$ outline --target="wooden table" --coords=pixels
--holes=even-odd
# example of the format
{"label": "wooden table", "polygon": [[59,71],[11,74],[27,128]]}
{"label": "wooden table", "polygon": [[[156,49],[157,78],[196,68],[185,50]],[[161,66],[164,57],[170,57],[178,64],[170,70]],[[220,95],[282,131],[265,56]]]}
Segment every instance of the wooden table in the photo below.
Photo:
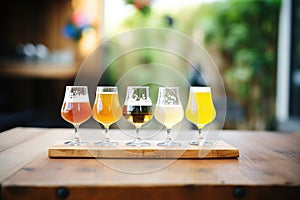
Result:
{"label": "wooden table", "polygon": [[[1,199],[241,199],[299,199],[300,195],[300,133],[281,133],[258,131],[222,131],[221,139],[239,148],[240,154],[239,159],[178,159],[165,166],[164,162],[168,159],[105,159],[101,160],[93,159],[50,159],[47,155],[47,148],[57,141],[72,138],[73,134],[73,129],[14,128],[0,134],[0,165]],[[164,166],[157,170],[143,173],[130,173],[112,169],[111,165],[133,169],[143,166],[145,170],[160,166]],[[84,130],[95,134],[99,133],[99,130]],[[115,131],[111,131],[112,136]]]}

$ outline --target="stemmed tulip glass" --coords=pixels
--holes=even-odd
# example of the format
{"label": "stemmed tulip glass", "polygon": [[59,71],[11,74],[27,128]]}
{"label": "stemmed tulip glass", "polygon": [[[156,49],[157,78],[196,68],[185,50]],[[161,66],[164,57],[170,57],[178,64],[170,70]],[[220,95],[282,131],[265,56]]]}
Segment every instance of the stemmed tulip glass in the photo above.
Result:
{"label": "stemmed tulip glass", "polygon": [[182,106],[179,96],[179,88],[177,87],[159,87],[159,90],[157,103],[155,109],[154,115],[156,120],[165,126],[167,130],[167,135],[166,140],[157,144],[159,146],[160,146],[174,147],[182,145],[180,143],[172,141],[171,134],[171,128],[182,120],[184,116],[184,112]]}
{"label": "stemmed tulip glass", "polygon": [[65,94],[63,104],[61,110],[61,115],[63,119],[72,124],[73,124],[75,131],[75,136],[74,140],[72,140],[65,142],[65,144],[75,146],[83,145],[88,143],[81,140],[80,141],[79,128],[80,124],[81,124],[89,119],[91,115],[91,107],[90,105],[87,86],[66,86]]}
{"label": "stemmed tulip glass", "polygon": [[108,132],[110,125],[116,122],[121,118],[122,114],[122,110],[119,102],[118,93],[118,88],[116,87],[101,86],[97,87],[97,88],[95,100],[93,108],[93,117],[95,120],[103,125],[105,129],[105,138],[103,141],[97,142],[96,141],[95,145],[104,146],[114,146],[119,145],[117,144],[119,143],[110,141],[110,139],[108,135]]}
{"label": "stemmed tulip glass", "polygon": [[187,119],[198,127],[198,135],[197,139],[190,142],[191,145],[201,145],[199,146],[207,145],[211,145],[211,143],[207,141],[204,140],[202,134],[203,128],[214,120],[216,116],[216,111],[213,102],[212,98],[211,89],[210,87],[190,87],[189,99],[188,102],[185,113]]}
{"label": "stemmed tulip glass", "polygon": [[128,86],[125,100],[123,110],[123,116],[130,122],[135,125],[136,129],[136,136],[134,140],[125,144],[128,146],[150,146],[150,143],[141,140],[140,135],[139,137],[139,132],[142,126],[143,125],[152,119],[153,115],[152,101],[151,101],[149,93],[149,87],[145,86]]}

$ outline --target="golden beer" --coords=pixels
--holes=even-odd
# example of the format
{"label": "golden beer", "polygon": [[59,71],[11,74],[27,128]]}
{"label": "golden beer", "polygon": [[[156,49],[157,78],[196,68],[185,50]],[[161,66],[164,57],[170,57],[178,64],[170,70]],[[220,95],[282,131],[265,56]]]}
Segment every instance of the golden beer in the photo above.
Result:
{"label": "golden beer", "polygon": [[118,93],[116,92],[104,92],[102,93],[97,93],[96,96],[93,108],[93,118],[97,121],[105,126],[109,126],[120,119],[122,115],[122,112],[121,107],[119,103]]}

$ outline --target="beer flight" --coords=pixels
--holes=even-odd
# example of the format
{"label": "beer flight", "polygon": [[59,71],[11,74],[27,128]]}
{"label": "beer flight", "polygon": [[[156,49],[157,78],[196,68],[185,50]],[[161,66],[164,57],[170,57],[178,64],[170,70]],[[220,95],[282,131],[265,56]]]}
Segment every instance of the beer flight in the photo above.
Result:
{"label": "beer flight", "polygon": [[104,126],[105,131],[104,135],[105,137],[103,141],[95,142],[96,146],[118,146],[118,141],[112,141],[109,137],[109,127],[123,116],[128,121],[135,126],[136,131],[135,138],[131,141],[126,143],[127,146],[132,146],[141,147],[150,146],[150,142],[143,141],[139,135],[139,131],[144,124],[152,120],[153,117],[160,123],[166,127],[166,137],[165,141],[160,142],[156,145],[164,147],[179,147],[181,144],[172,140],[171,133],[172,127],[182,121],[185,115],[187,120],[196,125],[199,133],[197,138],[189,143],[192,145],[196,145],[200,146],[208,144],[203,140],[202,131],[204,126],[212,122],[216,116],[216,113],[212,98],[211,87],[190,87],[189,98],[185,112],[185,114],[180,100],[179,87],[159,87],[157,102],[154,109],[149,92],[149,87],[145,86],[128,86],[123,109],[119,103],[118,88],[110,86],[97,86],[96,95],[93,107],[91,107],[89,99],[87,86],[66,86],[65,94],[63,104],[61,110],[61,114],[62,118],[73,125],[75,130],[75,139],[68,141],[64,144],[74,146],[87,145],[87,142],[81,140],[79,136],[79,126],[86,121],[92,116],[96,121]]}

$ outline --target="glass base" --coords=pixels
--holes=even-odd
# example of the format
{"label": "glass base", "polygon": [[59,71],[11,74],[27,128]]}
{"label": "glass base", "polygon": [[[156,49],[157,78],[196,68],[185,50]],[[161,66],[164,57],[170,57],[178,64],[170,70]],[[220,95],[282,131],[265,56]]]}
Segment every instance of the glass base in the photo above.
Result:
{"label": "glass base", "polygon": [[181,146],[181,144],[176,142],[167,140],[168,141],[161,142],[157,144],[157,146],[168,147],[177,147]]}
{"label": "glass base", "polygon": [[96,142],[95,145],[100,146],[117,146],[118,144],[118,142],[104,141],[99,141],[101,142]]}
{"label": "glass base", "polygon": [[212,146],[213,144],[213,143],[209,141],[199,140],[201,141],[197,140],[194,140],[189,143],[190,145],[203,146]]}
{"label": "glass base", "polygon": [[147,142],[141,141],[134,141],[126,143],[126,146],[134,146],[141,147],[150,146],[151,144]]}
{"label": "glass base", "polygon": [[88,142],[84,141],[79,141],[72,140],[64,142],[65,145],[76,146],[84,146],[88,144]]}

